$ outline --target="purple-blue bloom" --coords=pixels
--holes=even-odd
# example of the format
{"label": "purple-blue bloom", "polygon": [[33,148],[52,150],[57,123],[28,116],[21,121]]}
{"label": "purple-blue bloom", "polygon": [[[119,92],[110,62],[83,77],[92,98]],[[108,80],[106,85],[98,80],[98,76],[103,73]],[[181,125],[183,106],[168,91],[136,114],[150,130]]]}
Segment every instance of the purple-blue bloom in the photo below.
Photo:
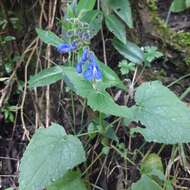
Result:
{"label": "purple-blue bloom", "polygon": [[97,64],[96,61],[94,54],[91,52],[89,56],[89,59],[92,64],[96,65]]}
{"label": "purple-blue bloom", "polygon": [[102,78],[102,74],[97,63],[96,64],[96,60],[95,57],[93,53],[90,53],[89,58],[90,63],[89,64],[87,69],[83,74],[84,77],[88,80],[96,80],[94,79],[98,80],[101,80]]}
{"label": "purple-blue bloom", "polygon": [[63,44],[59,44],[57,47],[57,51],[62,54],[65,53],[67,53],[72,51],[76,49],[77,49],[77,43],[78,42],[74,41],[70,44],[64,43]]}
{"label": "purple-blue bloom", "polygon": [[88,55],[89,51],[88,48],[84,48],[83,51],[82,56],[79,63],[76,65],[76,70],[78,73],[82,73],[82,66],[88,59]]}
{"label": "purple-blue bloom", "polygon": [[71,50],[73,50],[77,49],[77,45],[78,45],[77,41],[73,41],[71,45]]}
{"label": "purple-blue bloom", "polygon": [[90,34],[86,32],[87,33],[83,33],[82,36],[82,40],[88,41],[90,38]]}
{"label": "purple-blue bloom", "polygon": [[77,73],[82,73],[82,63],[80,62],[76,65],[76,69]]}
{"label": "purple-blue bloom", "polygon": [[83,49],[83,51],[81,59],[82,62],[86,62],[88,58],[89,51],[87,47]]}
{"label": "purple-blue bloom", "polygon": [[59,44],[57,47],[57,51],[62,54],[63,53],[67,53],[71,51],[71,45],[69,44],[63,43],[65,44]]}
{"label": "purple-blue bloom", "polygon": [[[89,49],[88,48],[84,48],[83,51],[82,56],[79,63],[76,66],[76,70],[78,73],[82,73],[83,72],[83,75],[86,80],[92,81],[97,80],[101,80],[102,78],[102,73],[99,68],[98,63],[97,65],[96,59],[93,52],[89,52]],[[86,62],[88,63],[87,68],[87,69],[84,73],[82,70],[82,67]]]}
{"label": "purple-blue bloom", "polygon": [[102,74],[100,70],[99,69],[98,65],[96,63],[95,65],[91,63],[87,66],[89,67],[87,69],[83,74],[84,78],[91,81],[96,79],[97,80],[101,80],[102,78]]}

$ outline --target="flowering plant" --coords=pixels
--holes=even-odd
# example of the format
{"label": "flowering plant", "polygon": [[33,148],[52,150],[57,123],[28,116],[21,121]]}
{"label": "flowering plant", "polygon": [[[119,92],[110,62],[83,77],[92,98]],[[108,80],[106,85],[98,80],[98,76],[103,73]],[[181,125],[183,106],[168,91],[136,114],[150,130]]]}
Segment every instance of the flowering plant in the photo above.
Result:
{"label": "flowering plant", "polygon": [[[76,1],[68,5],[64,18],[60,22],[63,32],[59,37],[53,32],[40,29],[36,30],[39,37],[43,42],[54,47],[64,60],[63,65],[57,65],[43,70],[29,79],[29,89],[50,85],[60,80],[64,81],[68,88],[64,90],[71,100],[73,134],[67,134],[63,127],[56,123],[52,123],[47,129],[41,128],[37,130],[27,148],[20,165],[20,190],[40,190],[46,187],[48,190],[57,189],[57,185],[65,188],[69,184],[74,190],[76,187],[75,181],[77,178],[77,185],[83,190],[87,189],[81,178],[85,176],[91,164],[84,170],[85,166],[78,168],[78,171],[72,171],[73,168],[86,161],[85,149],[82,144],[86,141],[86,137],[90,141],[98,136],[98,140],[101,151],[98,157],[110,155],[112,149],[118,153],[131,164],[135,164],[129,160],[126,154],[127,150],[120,141],[116,130],[113,130],[116,122],[118,127],[124,126],[128,127],[131,122],[135,122],[137,126],[123,131],[132,138],[134,133],[139,133],[143,135],[146,141],[169,144],[183,143],[190,142],[190,110],[179,99],[176,95],[158,81],[146,82],[135,88],[138,81],[137,70],[143,66],[142,73],[146,65],[142,62],[148,62],[144,58],[147,52],[143,52],[138,46],[126,39],[126,24],[129,28],[133,27],[130,4],[128,0],[111,0],[101,1],[101,9],[93,9],[97,0],[85,1],[87,0],[80,0],[77,5]],[[90,47],[92,38],[100,31],[103,37],[102,20],[104,19],[107,28],[114,36],[112,41],[113,47],[126,59],[119,64],[122,73],[125,78],[120,79],[116,72],[110,68],[110,62],[107,61],[106,47],[104,38],[102,38],[103,44],[104,63],[101,62],[96,55],[96,49]],[[79,99],[82,106],[81,117],[81,125],[76,125],[76,119],[75,100]],[[93,117],[87,120],[85,125],[83,121],[85,111],[92,113]],[[122,93],[128,98],[118,104],[116,102]],[[142,179],[150,180],[150,176],[142,177]],[[119,89],[115,96],[113,92],[115,89]],[[28,170],[29,164],[33,166]],[[109,122],[114,118],[116,118],[113,122]],[[133,77],[130,80],[130,73]],[[151,59],[156,57],[151,55]],[[126,60],[130,61],[129,65]],[[162,184],[163,180],[158,185]]]}

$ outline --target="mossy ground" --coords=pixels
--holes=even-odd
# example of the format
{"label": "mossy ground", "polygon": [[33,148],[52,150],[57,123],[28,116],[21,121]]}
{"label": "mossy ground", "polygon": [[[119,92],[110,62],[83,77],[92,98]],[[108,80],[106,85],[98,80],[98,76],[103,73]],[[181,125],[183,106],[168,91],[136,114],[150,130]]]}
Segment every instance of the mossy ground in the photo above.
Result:
{"label": "mossy ground", "polygon": [[190,32],[179,31],[175,31],[170,28],[163,19],[159,16],[158,11],[157,0],[147,0],[147,4],[150,11],[151,18],[156,34],[158,34],[163,43],[163,47],[169,46],[176,50],[180,53],[183,60],[186,64],[190,65]]}

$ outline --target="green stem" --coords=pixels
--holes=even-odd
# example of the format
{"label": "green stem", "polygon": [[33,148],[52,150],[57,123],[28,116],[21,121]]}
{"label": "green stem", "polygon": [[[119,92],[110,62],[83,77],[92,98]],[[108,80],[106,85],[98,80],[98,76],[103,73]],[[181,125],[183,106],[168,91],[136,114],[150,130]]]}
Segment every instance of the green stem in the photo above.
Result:
{"label": "green stem", "polygon": [[99,120],[100,132],[101,134],[105,132],[105,128],[103,124],[103,119],[102,114],[103,113],[99,112]]}
{"label": "green stem", "polygon": [[86,107],[86,100],[85,98],[82,110],[81,119],[81,126],[82,128],[84,117],[84,115]]}
{"label": "green stem", "polygon": [[76,122],[75,117],[75,111],[74,98],[73,92],[71,90],[71,95],[72,109],[73,121],[74,129],[75,133],[76,132],[75,128],[76,128],[75,124],[76,124],[75,120]]}
{"label": "green stem", "polygon": [[93,161],[86,169],[82,174],[81,176],[84,176],[87,172],[95,163],[102,155],[103,153],[102,152],[99,154],[98,155],[95,159],[94,161],[93,159]]}
{"label": "green stem", "polygon": [[[75,124],[76,126],[75,112],[74,96],[74,95],[72,91],[71,92],[71,96],[72,110],[73,120],[74,130],[76,134],[76,128]],[[71,66],[73,66],[74,65],[75,53],[69,53],[69,59],[68,57]]]}
{"label": "green stem", "polygon": [[[111,148],[115,150],[116,152],[120,154],[120,156],[127,160],[128,162],[135,166],[137,165],[131,160],[126,156],[128,155],[124,155],[123,152],[121,152],[118,148],[113,145],[111,145]],[[139,169],[139,168],[138,167],[138,169]]]}

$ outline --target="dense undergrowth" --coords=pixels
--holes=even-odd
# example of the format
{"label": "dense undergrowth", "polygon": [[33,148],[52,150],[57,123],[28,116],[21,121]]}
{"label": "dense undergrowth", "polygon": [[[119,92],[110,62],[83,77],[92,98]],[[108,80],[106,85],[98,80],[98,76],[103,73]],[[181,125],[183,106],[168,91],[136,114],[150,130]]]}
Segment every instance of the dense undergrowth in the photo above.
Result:
{"label": "dense undergrowth", "polygon": [[[167,25],[169,18],[173,12],[180,12],[189,8],[190,4],[189,0],[178,1],[174,0],[168,9],[168,16],[166,22],[158,16],[158,1],[131,2],[127,0],[105,0],[53,1],[38,0],[30,2],[20,1],[1,1],[0,24],[1,29],[0,36],[1,47],[0,54],[0,86],[1,90],[0,109],[0,188],[4,189],[37,190],[45,189],[50,190],[72,190],[76,189],[85,190],[122,190],[126,189],[139,190],[161,190],[190,189],[189,176],[190,109],[188,105],[189,81],[189,42],[190,34],[188,30],[178,33]],[[136,34],[138,29],[144,27],[144,13],[141,9],[145,4],[150,13],[150,22],[155,26],[151,30],[151,38],[155,37],[155,42],[142,39]],[[180,66],[173,62],[173,52],[181,58]],[[179,72],[178,67],[184,67],[183,72]],[[132,41],[138,38],[138,44]],[[147,25],[146,33],[150,30]],[[142,36],[145,36],[142,29]]]}

